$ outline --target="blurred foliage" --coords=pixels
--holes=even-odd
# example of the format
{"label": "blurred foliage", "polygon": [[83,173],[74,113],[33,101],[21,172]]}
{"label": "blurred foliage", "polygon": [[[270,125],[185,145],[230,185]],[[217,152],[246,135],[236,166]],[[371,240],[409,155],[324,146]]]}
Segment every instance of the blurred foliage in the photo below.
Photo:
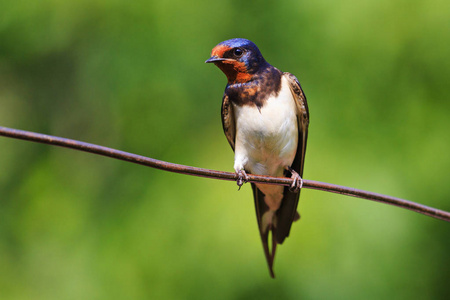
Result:
{"label": "blurred foliage", "polygon": [[[270,63],[299,77],[308,98],[311,122],[304,177],[397,196],[449,211],[450,129],[450,38],[450,12],[447,0],[282,1],[140,1],[100,0],[56,1],[0,1],[0,125],[82,140],[168,161],[209,168],[232,171],[233,155],[221,130],[220,109],[225,77],[217,68],[203,63],[216,43],[234,37],[247,37],[256,43]],[[234,183],[173,174],[66,149],[0,138],[0,299],[406,299],[443,299],[449,295],[450,245],[450,226],[444,222],[387,205],[304,189],[300,205],[302,220],[294,225],[291,236],[279,250],[275,266],[277,280],[270,279],[258,235],[250,188],[246,187],[238,193]]]}

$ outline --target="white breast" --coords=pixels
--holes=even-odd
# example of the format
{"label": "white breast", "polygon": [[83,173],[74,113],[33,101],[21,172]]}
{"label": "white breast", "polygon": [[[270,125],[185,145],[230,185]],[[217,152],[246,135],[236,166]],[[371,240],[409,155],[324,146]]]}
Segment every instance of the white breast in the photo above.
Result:
{"label": "white breast", "polygon": [[234,106],[236,126],[235,168],[243,167],[254,174],[281,176],[285,167],[291,165],[294,159],[297,148],[298,140],[298,128],[295,102],[286,79],[282,77],[281,89],[278,95],[270,97],[264,104],[260,110],[254,106]]}

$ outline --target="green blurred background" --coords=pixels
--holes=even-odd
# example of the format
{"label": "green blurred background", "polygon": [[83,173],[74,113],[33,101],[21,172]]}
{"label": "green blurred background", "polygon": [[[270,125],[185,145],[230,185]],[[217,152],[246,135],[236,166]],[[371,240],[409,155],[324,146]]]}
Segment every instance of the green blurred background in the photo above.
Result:
{"label": "green blurred background", "polygon": [[[304,178],[349,186],[400,197],[450,211],[450,100],[450,13],[448,0],[316,1],[139,1],[101,0],[55,1],[0,1],[0,125],[76,139],[168,161],[232,172],[233,154],[221,129],[220,108],[226,77],[214,66],[204,64],[213,46],[225,39],[243,37],[253,40],[271,64],[298,77],[308,98],[311,120]],[[277,280],[270,279],[259,238],[250,186],[238,192],[235,183],[174,174],[76,151],[0,137],[0,299],[397,299],[443,299],[450,294],[450,225],[442,221],[383,204],[311,190],[303,190],[300,205],[302,220],[294,225],[290,237],[278,250],[275,266]]]}

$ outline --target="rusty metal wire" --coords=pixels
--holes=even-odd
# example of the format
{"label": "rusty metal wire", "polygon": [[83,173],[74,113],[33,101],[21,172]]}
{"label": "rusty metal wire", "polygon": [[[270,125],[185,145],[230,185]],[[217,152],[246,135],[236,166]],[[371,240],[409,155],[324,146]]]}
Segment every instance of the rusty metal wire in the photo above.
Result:
{"label": "rusty metal wire", "polygon": [[[238,180],[235,173],[206,169],[171,163],[102,146],[65,138],[48,135],[15,129],[0,126],[0,136],[2,136],[69,148],[105,156],[142,165],[167,171],[183,174],[225,180],[234,181]],[[445,211],[434,208],[403,199],[380,194],[352,188],[310,180],[303,179],[303,188],[307,188],[351,196],[379,202],[403,208],[435,218],[450,222],[450,213]],[[289,186],[293,183],[291,178],[287,178],[264,176],[248,174],[249,180],[251,182],[284,185]]]}

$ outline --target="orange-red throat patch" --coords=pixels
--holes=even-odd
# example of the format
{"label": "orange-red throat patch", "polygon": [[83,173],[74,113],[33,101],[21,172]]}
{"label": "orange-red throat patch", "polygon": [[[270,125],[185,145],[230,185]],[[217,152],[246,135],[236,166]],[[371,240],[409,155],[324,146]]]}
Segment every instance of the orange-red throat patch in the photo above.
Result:
{"label": "orange-red throat patch", "polygon": [[220,61],[215,63],[223,72],[227,77],[229,83],[241,83],[248,82],[252,77],[252,75],[247,72],[246,66],[244,62],[241,62],[233,60],[223,60],[225,61]]}

